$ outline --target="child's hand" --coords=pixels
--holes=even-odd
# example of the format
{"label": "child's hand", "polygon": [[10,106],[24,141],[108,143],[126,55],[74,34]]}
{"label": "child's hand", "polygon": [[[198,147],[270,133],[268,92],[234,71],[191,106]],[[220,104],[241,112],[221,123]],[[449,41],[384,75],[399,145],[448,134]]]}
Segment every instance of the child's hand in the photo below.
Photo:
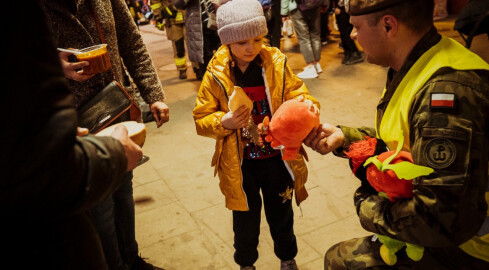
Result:
{"label": "child's hand", "polygon": [[237,129],[245,127],[248,123],[249,116],[247,107],[243,105],[236,109],[238,110],[228,112],[222,117],[221,122],[224,128],[229,129]]}

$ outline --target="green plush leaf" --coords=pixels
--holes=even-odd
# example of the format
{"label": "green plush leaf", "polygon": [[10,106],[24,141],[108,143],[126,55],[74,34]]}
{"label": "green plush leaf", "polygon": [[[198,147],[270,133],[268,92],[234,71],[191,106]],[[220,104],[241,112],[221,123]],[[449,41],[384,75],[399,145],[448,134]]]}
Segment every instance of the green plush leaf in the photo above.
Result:
{"label": "green plush leaf", "polygon": [[373,156],[369,158],[365,161],[363,166],[366,167],[370,164],[372,163],[376,166],[379,171],[382,171],[382,163],[378,160],[377,156]]}
{"label": "green plush leaf", "polygon": [[385,165],[388,165],[399,153],[402,149],[404,140],[404,135],[402,130],[399,130],[398,129],[396,137],[399,138],[396,140],[397,142],[396,152],[392,155],[387,158],[382,162],[383,166],[383,171],[387,170],[386,168],[385,170]]}
{"label": "green plush leaf", "polygon": [[388,164],[383,166],[384,171],[385,170],[389,169],[394,171],[399,179],[402,179],[411,180],[417,177],[424,176],[431,174],[431,173],[435,171],[431,168],[423,166],[417,165],[407,161],[403,161],[395,164]]}

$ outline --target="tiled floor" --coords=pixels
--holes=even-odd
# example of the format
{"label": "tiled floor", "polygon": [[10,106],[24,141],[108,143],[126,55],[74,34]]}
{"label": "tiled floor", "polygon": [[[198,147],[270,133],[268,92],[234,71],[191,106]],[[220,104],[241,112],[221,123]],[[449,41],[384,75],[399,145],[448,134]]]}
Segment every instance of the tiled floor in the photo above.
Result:
{"label": "tiled floor", "polygon": [[[218,187],[218,179],[212,176],[214,169],[210,167],[214,146],[214,140],[197,136],[191,113],[200,82],[196,80],[190,67],[187,72],[189,79],[179,81],[173,62],[171,43],[166,38],[165,33],[158,30],[151,25],[145,25],[140,27],[146,44],[153,58],[167,96],[166,101],[170,108],[170,121],[157,130],[153,122],[147,124],[147,139],[143,149],[146,155],[150,156],[150,161],[135,170],[134,193],[136,204],[136,232],[141,254],[150,262],[166,269],[240,269],[233,261],[233,236],[231,212],[224,207],[224,198]],[[359,182],[353,177],[346,161],[330,155],[323,156],[309,150],[309,179],[306,185],[310,197],[298,207],[294,205],[295,217],[295,230],[298,241],[299,252],[296,258],[300,269],[323,270],[323,255],[330,246],[339,241],[369,234],[360,227],[352,203],[352,194]],[[376,104],[384,86],[386,69],[366,63],[349,66],[341,65],[342,51],[338,46],[338,33],[334,31],[328,44],[323,46],[321,64],[324,71],[317,79],[304,80],[310,91],[321,103],[321,121],[352,126],[373,125]],[[279,269],[279,261],[273,253],[273,245],[267,224],[263,218],[259,249],[259,258],[256,264],[257,269]],[[305,64],[295,38],[286,38],[283,50],[289,59],[288,63],[297,74]],[[489,42],[486,36],[477,36],[471,48],[489,62]],[[453,31],[453,17],[436,23],[441,32],[463,42],[458,33]]]}

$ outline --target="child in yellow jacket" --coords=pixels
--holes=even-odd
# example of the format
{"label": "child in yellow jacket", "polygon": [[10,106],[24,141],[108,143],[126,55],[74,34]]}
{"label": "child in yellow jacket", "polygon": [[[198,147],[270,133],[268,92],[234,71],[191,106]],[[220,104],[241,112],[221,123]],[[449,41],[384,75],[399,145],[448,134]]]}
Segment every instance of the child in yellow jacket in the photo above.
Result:
{"label": "child in yellow jacket", "polygon": [[[256,126],[267,116],[271,118],[273,114],[284,101],[291,99],[305,99],[311,106],[311,110],[317,110],[319,103],[309,93],[305,85],[291,70],[283,53],[278,49],[264,44],[267,27],[262,7],[257,0],[232,0],[221,5],[217,10],[218,33],[222,44],[209,63],[198,94],[193,114],[198,134],[216,139],[216,149],[211,162],[220,178],[220,188],[226,199],[226,207],[233,211],[234,246],[235,250],[234,259],[241,269],[254,269],[253,265],[259,257],[257,250],[261,216],[262,198],[266,216],[274,243],[275,254],[281,261],[281,269],[297,269],[295,258],[298,249],[293,229],[292,191],[294,191],[297,205],[308,196],[304,186],[307,178],[307,168],[303,157],[300,153],[297,159],[290,161],[282,161],[280,149],[273,149],[268,142],[261,146],[256,142]],[[252,109],[244,106],[231,110],[228,101],[235,91],[244,91],[252,103]]]}

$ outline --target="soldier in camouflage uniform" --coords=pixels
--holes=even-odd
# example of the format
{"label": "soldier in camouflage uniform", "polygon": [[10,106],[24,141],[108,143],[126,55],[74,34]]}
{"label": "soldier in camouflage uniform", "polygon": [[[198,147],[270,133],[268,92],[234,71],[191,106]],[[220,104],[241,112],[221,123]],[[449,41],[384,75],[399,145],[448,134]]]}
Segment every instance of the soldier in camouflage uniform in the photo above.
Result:
{"label": "soldier in camouflage uniform", "polygon": [[[425,247],[423,258],[416,262],[407,257],[403,249],[397,253],[397,263],[389,267],[380,257],[379,250],[381,243],[372,236],[345,241],[331,247],[325,254],[325,269],[489,269],[488,168],[489,136],[489,64],[457,42],[438,34],[433,24],[433,0],[350,0],[346,5],[354,28],[352,35],[362,46],[370,63],[389,67],[385,91],[377,107],[376,128],[354,128],[322,124],[311,132],[303,143],[322,154],[331,152],[342,157],[352,142],[363,139],[368,136],[381,138],[393,151],[398,143],[403,143],[403,150],[411,152],[415,164],[433,168],[435,173],[413,179],[414,197],[393,202],[381,196],[365,181],[361,181],[361,185],[354,194],[354,202],[362,227],[368,231]],[[402,131],[405,139],[396,141],[395,131]]]}
{"label": "soldier in camouflage uniform", "polygon": [[172,46],[174,54],[174,58],[175,64],[179,73],[179,79],[186,79],[187,77],[186,70],[187,68],[185,52],[185,29],[184,10],[176,9],[171,0],[152,0],[151,5],[156,23],[156,27],[161,30],[165,29],[167,34],[167,38],[172,41]]}

